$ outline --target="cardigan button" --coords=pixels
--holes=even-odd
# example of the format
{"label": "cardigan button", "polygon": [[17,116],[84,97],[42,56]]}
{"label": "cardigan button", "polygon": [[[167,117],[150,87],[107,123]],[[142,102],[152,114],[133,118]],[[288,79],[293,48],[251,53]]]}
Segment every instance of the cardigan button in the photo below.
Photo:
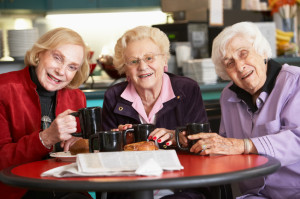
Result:
{"label": "cardigan button", "polygon": [[177,99],[180,99],[180,96],[177,96]]}
{"label": "cardigan button", "polygon": [[123,107],[119,107],[119,109],[118,107],[119,111],[123,111]]}

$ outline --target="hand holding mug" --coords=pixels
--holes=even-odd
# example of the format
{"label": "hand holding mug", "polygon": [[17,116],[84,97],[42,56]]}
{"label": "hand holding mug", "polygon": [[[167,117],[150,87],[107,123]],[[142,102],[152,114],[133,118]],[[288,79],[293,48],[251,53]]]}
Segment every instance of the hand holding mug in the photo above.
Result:
{"label": "hand holding mug", "polygon": [[[174,130],[170,130],[165,128],[156,128],[155,130],[151,132],[148,138],[149,140],[153,140],[160,144],[165,142],[166,147],[167,146],[171,146],[172,144],[176,144],[175,133],[175,131]],[[180,136],[180,141],[183,145],[187,145],[187,138],[184,136]],[[163,147],[164,148],[165,148],[164,144]]]}
{"label": "hand holding mug", "polygon": [[[126,130],[122,131],[125,133],[123,134],[128,134],[130,132],[134,133],[133,134],[133,142],[149,141],[148,140],[148,138],[151,132],[154,131],[155,127],[156,126],[152,124],[128,124],[124,126],[123,127],[124,130],[126,127]],[[130,125],[133,127],[131,128],[127,128],[131,126]],[[125,143],[128,144],[130,143]]]}
{"label": "hand holding mug", "polygon": [[[200,153],[202,155],[217,154],[228,155],[243,154],[244,150],[244,143],[243,139],[227,138],[225,138],[216,133],[197,133],[199,134],[189,135],[188,138],[197,142],[190,148],[190,152],[196,153]],[[252,146],[253,142],[250,142],[251,146]],[[258,152],[254,150],[254,154]]]}
{"label": "hand holding mug", "polygon": [[185,131],[186,136],[189,138],[190,135],[199,134],[197,133],[206,132],[206,133],[210,132],[210,127],[209,123],[190,123],[183,127],[180,127],[176,128],[175,134],[176,142],[177,140],[177,145],[180,150],[189,151],[192,147],[198,140],[196,140],[188,139],[188,146],[186,147],[182,147],[180,141],[179,142],[180,136],[181,133]]}
{"label": "hand holding mug", "polygon": [[41,132],[40,136],[43,141],[45,145],[50,147],[58,142],[68,140],[73,137],[72,136],[72,132],[73,133],[77,131],[77,124],[76,119],[72,116],[69,114],[73,112],[73,111],[69,109],[58,115],[48,128]]}

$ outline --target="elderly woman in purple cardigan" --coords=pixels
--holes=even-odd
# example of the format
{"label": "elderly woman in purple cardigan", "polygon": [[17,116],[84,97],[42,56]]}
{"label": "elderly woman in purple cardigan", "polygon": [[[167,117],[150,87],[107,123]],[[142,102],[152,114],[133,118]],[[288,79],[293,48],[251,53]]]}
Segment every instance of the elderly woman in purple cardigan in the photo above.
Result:
{"label": "elderly woman in purple cardigan", "polygon": [[219,135],[214,133],[205,134],[201,133],[188,137],[191,139],[200,139],[191,149],[192,153],[202,151],[201,154],[263,154],[275,157],[281,162],[281,168],[274,174],[245,181],[240,183],[241,194],[243,195],[237,198],[265,198],[288,199],[300,198],[300,119],[298,118],[300,111],[300,68],[286,64],[282,65],[271,59],[271,50],[270,45],[261,33],[255,24],[250,22],[240,22],[224,29],[214,40],[212,51],[212,59],[215,65],[216,71],[219,76],[224,79],[232,80],[223,91],[220,100],[222,115]]}

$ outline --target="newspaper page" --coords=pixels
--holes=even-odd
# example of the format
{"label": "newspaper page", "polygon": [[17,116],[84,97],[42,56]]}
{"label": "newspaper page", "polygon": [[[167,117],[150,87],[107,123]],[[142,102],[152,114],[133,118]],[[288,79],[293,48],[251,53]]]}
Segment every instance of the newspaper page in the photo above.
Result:
{"label": "newspaper page", "polygon": [[76,163],[77,161],[78,171],[84,173],[93,173],[127,171],[134,171],[140,167],[143,163],[152,158],[163,170],[179,170],[184,169],[180,162],[177,155],[175,150],[157,150],[155,151],[133,151],[111,152],[104,152],[84,154],[79,154],[78,153]]}
{"label": "newspaper page", "polygon": [[82,154],[77,154],[76,162],[66,165],[54,168],[44,172],[41,175],[42,177],[47,176],[53,176],[59,178],[64,177],[87,176],[127,176],[134,175],[157,176],[161,174],[165,170],[179,170],[183,169],[175,150],[157,150],[155,151],[133,151],[111,152],[88,153]]}

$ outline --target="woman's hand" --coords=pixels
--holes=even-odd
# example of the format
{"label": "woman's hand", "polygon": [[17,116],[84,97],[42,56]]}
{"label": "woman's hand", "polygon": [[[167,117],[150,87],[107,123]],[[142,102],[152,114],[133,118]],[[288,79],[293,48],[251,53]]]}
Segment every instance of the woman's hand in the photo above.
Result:
{"label": "woman's hand", "polygon": [[132,124],[127,124],[123,125],[119,125],[117,129],[112,129],[112,131],[117,131],[120,130],[118,131],[128,130],[126,129],[132,128]]}
{"label": "woman's hand", "polygon": [[[156,139],[158,143],[162,143],[166,141],[166,145],[169,146],[173,144],[176,144],[175,132],[174,130],[170,130],[163,128],[157,128],[152,132],[150,133],[148,139],[156,141]],[[182,133],[181,133],[179,138],[180,142],[183,146],[187,146],[187,139],[185,136],[185,132],[184,132]]]}
{"label": "woman's hand", "polygon": [[53,121],[49,127],[40,133],[40,136],[46,146],[51,146],[61,141],[66,141],[72,138],[73,137],[71,134],[77,131],[77,124],[76,119],[74,116],[70,115],[69,114],[75,111],[69,110],[69,109],[58,115],[54,121]]}
{"label": "woman's hand", "polygon": [[73,135],[73,137],[66,141],[62,141],[60,145],[62,149],[63,147],[64,149],[64,151],[69,151],[70,146],[71,146],[80,139],[84,139],[81,137],[74,137]]}
{"label": "woman's hand", "polygon": [[201,155],[216,154],[231,155],[236,154],[240,154],[244,153],[244,143],[243,139],[227,138],[225,138],[221,136],[216,133],[199,133],[197,134],[188,136],[188,139],[194,140],[200,139],[191,147],[190,152],[196,153],[200,153]]}

